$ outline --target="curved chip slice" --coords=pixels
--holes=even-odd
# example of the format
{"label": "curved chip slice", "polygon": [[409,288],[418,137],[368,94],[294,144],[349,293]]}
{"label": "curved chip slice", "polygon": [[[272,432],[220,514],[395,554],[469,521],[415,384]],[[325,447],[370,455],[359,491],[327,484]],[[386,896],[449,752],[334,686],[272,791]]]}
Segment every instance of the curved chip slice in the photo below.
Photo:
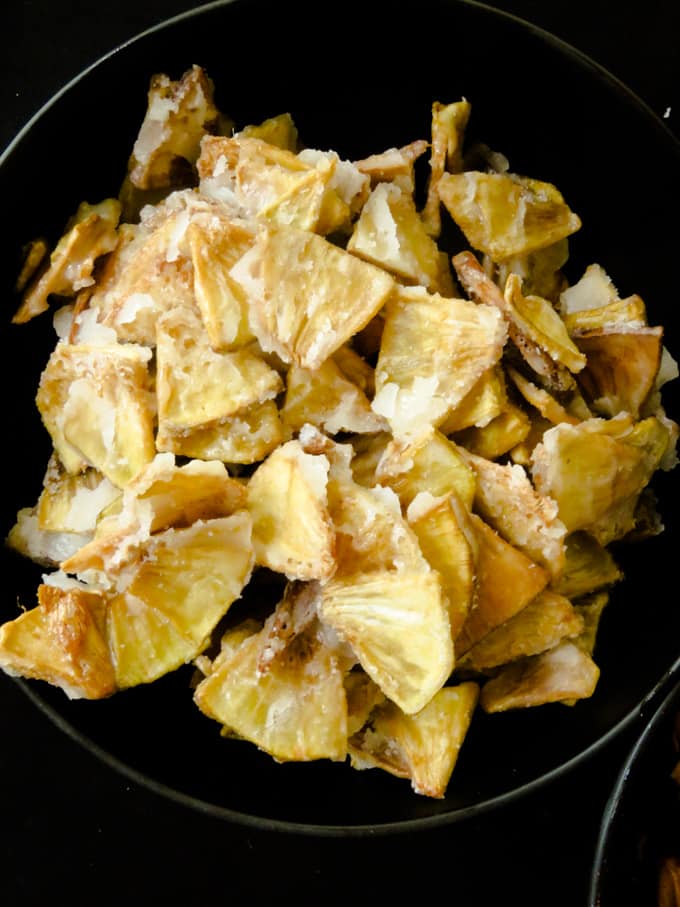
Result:
{"label": "curved chip slice", "polygon": [[385,572],[367,573],[332,580],[323,587],[319,614],[353,649],[363,669],[380,687],[384,694],[409,715],[422,709],[444,684],[453,669],[453,650],[449,620],[438,576],[433,572]]}
{"label": "curved chip slice", "polygon": [[279,761],[307,761],[327,758],[336,761],[344,760],[347,749],[347,706],[342,673],[333,654],[310,628],[287,647],[284,656],[272,661],[264,673],[259,667],[263,644],[267,636],[266,624],[262,631],[245,637],[240,643],[224,649],[219,657],[219,663],[197,687],[194,696],[196,704],[204,714],[222,723],[228,732],[250,741]]}
{"label": "curved chip slice", "polygon": [[61,688],[71,698],[100,699],[113,694],[117,687],[106,638],[106,605],[102,596],[74,583],[66,588],[45,584],[40,585],[38,591],[39,605],[0,627],[0,666],[8,673],[45,681]]}
{"label": "curved chip slice", "polygon": [[257,469],[248,482],[248,506],[253,519],[253,544],[257,563],[284,574],[290,579],[320,579],[329,577],[335,568],[334,549],[334,533],[327,507],[327,495],[326,488],[329,464],[325,455],[307,454],[298,441],[293,440],[277,448]]}
{"label": "curved chip slice", "polygon": [[479,687],[475,682],[465,682],[455,686],[448,686],[438,691],[427,705],[414,715],[406,715],[393,703],[386,703],[373,713],[368,726],[350,739],[349,748],[353,769],[379,767],[398,777],[409,778],[416,793],[435,798],[443,798],[478,701]]}
{"label": "curved chip slice", "polygon": [[120,591],[109,603],[108,630],[118,686],[124,688],[152,681],[196,657],[207,645],[214,628],[240,594],[250,576],[253,565],[250,515],[245,511],[240,511],[229,517],[197,522],[187,529],[170,529],[152,537],[148,542],[138,562],[129,569],[130,576],[124,574],[119,584]]}

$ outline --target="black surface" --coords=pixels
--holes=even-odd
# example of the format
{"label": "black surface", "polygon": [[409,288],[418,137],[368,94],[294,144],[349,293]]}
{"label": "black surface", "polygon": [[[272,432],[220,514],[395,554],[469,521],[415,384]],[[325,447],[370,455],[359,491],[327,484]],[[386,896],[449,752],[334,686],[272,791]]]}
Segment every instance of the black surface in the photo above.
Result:
{"label": "black surface", "polygon": [[[2,865],[3,879],[2,904],[73,903],[211,903],[217,898],[245,904],[268,904],[290,896],[304,903],[346,903],[349,899],[379,897],[398,903],[431,897],[443,887],[459,904],[585,904],[594,845],[602,811],[626,749],[638,727],[631,727],[588,765],[516,805],[458,826],[375,840],[338,840],[272,834],[232,825],[167,801],[112,771],[48,723],[11,682],[0,682],[1,720],[0,783],[3,811]],[[187,4],[157,3],[138,8],[128,2],[108,8],[93,4],[53,7],[46,2],[9,5],[3,37],[5,72],[0,97],[4,114],[0,143],[5,144],[24,121],[57,88],[103,52],[157,20],[185,8]],[[609,3],[502,4],[577,45],[638,91],[660,118],[671,108],[667,123],[673,127],[678,81],[677,59],[678,15],[676,7],[659,2],[612,13]],[[88,121],[80,133],[63,136],[77,154],[87,155]],[[598,160],[617,153],[626,138],[618,135],[609,148],[597,150]],[[653,174],[637,174],[640,192],[654,191]],[[103,104],[92,109],[91,117],[106,116]],[[229,53],[230,36],[224,35],[225,54]],[[44,163],[49,167],[50,149],[45,148]]]}

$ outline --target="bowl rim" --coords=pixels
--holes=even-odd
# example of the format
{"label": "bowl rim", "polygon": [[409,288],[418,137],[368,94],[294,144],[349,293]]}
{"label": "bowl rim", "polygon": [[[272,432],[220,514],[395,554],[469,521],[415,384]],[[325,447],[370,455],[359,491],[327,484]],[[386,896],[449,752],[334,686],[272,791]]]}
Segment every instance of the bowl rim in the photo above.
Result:
{"label": "bowl rim", "polygon": [[[317,836],[340,837],[372,836],[403,833],[452,825],[506,806],[545,787],[560,777],[573,771],[606,747],[626,729],[638,721],[650,702],[654,702],[675,674],[680,674],[680,654],[671,667],[667,668],[645,696],[603,734],[574,756],[545,773],[510,790],[472,805],[429,816],[384,822],[353,824],[322,824],[273,819],[237,811],[182,792],[129,765],[106,750],[72,724],[55,708],[46,701],[31,682],[19,677],[12,678],[32,703],[50,719],[56,727],[107,765],[142,787],[195,811],[260,830]],[[677,156],[680,164],[680,139],[648,104],[624,82],[603,65],[564,39],[518,15],[477,0],[446,0],[447,5],[481,10],[492,18],[513,23],[545,44],[554,47],[561,56],[571,59],[622,96],[647,119],[649,126],[656,130]],[[246,3],[256,0],[211,0],[157,22],[126,39],[95,59],[53,93],[28,119],[0,154],[0,170],[39,120],[69,92],[95,70],[130,46],[177,24],[228,6],[235,2]]]}
{"label": "bowl rim", "polygon": [[680,670],[675,670],[668,678],[667,682],[658,691],[658,696],[647,699],[641,710],[640,719],[643,723],[643,728],[630,747],[620,767],[602,815],[591,873],[589,898],[588,907],[600,907],[600,888],[606,860],[611,830],[627,790],[627,783],[631,774],[657,730],[672,709],[680,708]]}

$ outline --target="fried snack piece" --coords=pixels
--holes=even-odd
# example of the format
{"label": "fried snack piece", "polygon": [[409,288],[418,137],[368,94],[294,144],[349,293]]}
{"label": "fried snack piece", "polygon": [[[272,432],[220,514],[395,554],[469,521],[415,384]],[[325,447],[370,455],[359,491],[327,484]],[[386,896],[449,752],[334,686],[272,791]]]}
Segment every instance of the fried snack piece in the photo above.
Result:
{"label": "fried snack piece", "polygon": [[439,181],[445,172],[458,173],[463,169],[463,160],[462,149],[464,137],[471,111],[470,102],[463,100],[446,105],[436,101],[432,105],[430,172],[427,185],[427,197],[422,213],[423,222],[429,234],[434,237],[438,237],[441,231],[441,202],[438,192]]}
{"label": "fried snack piece", "polygon": [[42,583],[38,589],[38,605],[0,627],[0,666],[8,673],[45,681],[62,689],[69,698],[101,699],[116,692],[115,674],[106,639],[106,606],[102,595],[74,582],[63,587]]}
{"label": "fried snack piece", "polygon": [[147,364],[151,355],[148,349],[132,345],[71,345],[59,342],[53,352],[41,376],[36,402],[44,424],[50,434],[56,451],[67,472],[74,475],[89,465],[95,467],[115,485],[122,488],[154,457],[153,412],[148,390]]}
{"label": "fried snack piece", "polygon": [[572,641],[591,658],[595,649],[599,627],[603,612],[609,601],[609,593],[605,590],[580,598],[574,605],[575,610],[583,622],[583,629]]}
{"label": "fried snack piece", "polygon": [[500,359],[507,334],[502,316],[494,307],[475,304],[467,300],[446,298],[428,292],[423,288],[400,288],[387,303],[385,324],[375,376],[377,391],[372,405],[375,411],[387,418],[395,438],[414,438],[442,422],[461,402],[483,374]]}
{"label": "fried snack piece", "polygon": [[443,600],[440,580],[434,572],[401,570],[362,573],[334,578],[323,586],[319,614],[354,651],[362,667],[388,698],[394,702],[408,715],[421,710],[445,683],[453,668],[453,649],[446,605]]}
{"label": "fried snack piece", "polygon": [[475,513],[469,516],[476,538],[476,578],[474,606],[455,641],[456,657],[460,657],[493,630],[520,612],[547,586],[550,578],[548,571],[534,562],[522,552],[505,541]]}
{"label": "fried snack piece", "polygon": [[516,255],[524,255],[553,244],[577,231],[581,225],[579,217],[569,209],[560,192],[551,184],[510,173],[487,173],[476,171],[467,171],[458,174],[444,173],[438,181],[438,194],[451,216],[461,229],[472,247],[490,256],[493,261],[500,262]]}
{"label": "fried snack piece", "polygon": [[306,231],[291,229],[264,230],[253,248],[231,272],[249,294],[252,328],[264,351],[278,354],[284,362],[315,370],[371,320],[382,307],[394,287],[394,280],[383,270],[361,260],[324,239]]}
{"label": "fried snack piece", "polygon": [[351,745],[350,738],[362,729],[369,719],[370,715],[376,707],[386,702],[386,698],[378,686],[363,670],[360,666],[356,666],[343,677],[347,703],[347,713],[348,717],[347,730],[348,741]]}
{"label": "fried snack piece", "polygon": [[174,431],[161,427],[156,437],[156,450],[169,451],[178,455],[207,460],[219,460],[228,464],[253,464],[262,460],[284,440],[283,429],[275,401],[270,400],[263,403],[257,403],[239,412],[236,416],[223,420],[217,425],[187,431],[183,430]]}
{"label": "fried snack piece", "polygon": [[37,509],[38,524],[40,529],[54,532],[87,533],[95,530],[99,516],[120,494],[120,490],[95,469],[89,469],[76,475],[69,475],[63,468],[55,454],[50,457],[43,482],[43,489],[38,500]]}
{"label": "fried snack piece", "polygon": [[387,703],[377,708],[371,717],[369,724],[349,739],[349,750],[352,767],[359,770],[378,767],[398,777],[410,779],[413,790],[420,795],[442,799],[445,794],[478,701],[479,687],[475,682],[465,682],[454,686],[448,686],[438,691],[427,705],[414,715],[406,715],[393,703]]}
{"label": "fried snack piece", "polygon": [[10,548],[40,565],[51,567],[57,566],[62,560],[70,557],[84,545],[92,540],[92,532],[55,531],[41,528],[36,507],[28,507],[18,510],[15,523],[10,530],[5,541]]}
{"label": "fried snack piece", "polygon": [[536,385],[511,366],[507,366],[506,371],[512,382],[526,402],[537,409],[543,418],[553,424],[558,424],[563,421],[572,424],[577,424],[584,418],[591,418],[592,414],[583,400],[584,411],[582,418],[569,412],[556,398],[543,388]]}
{"label": "fried snack piece", "polygon": [[286,112],[266,119],[262,123],[246,125],[237,135],[249,138],[255,138],[291,152],[297,152],[299,141],[298,130],[290,113]]}
{"label": "fried snack piece", "polygon": [[189,183],[200,149],[200,141],[205,134],[216,129],[220,120],[220,113],[214,103],[214,85],[203,69],[195,65],[185,72],[179,81],[173,81],[165,74],[154,75],[151,79],[148,94],[147,110],[134,145],[128,167],[130,183],[139,190],[164,189]]}
{"label": "fried snack piece", "polygon": [[254,243],[254,231],[240,223],[220,223],[219,230],[211,230],[195,221],[188,226],[187,235],[193,268],[195,297],[212,349],[216,352],[226,352],[246,345],[255,338],[248,324],[247,301],[243,288],[230,276],[230,270]]}
{"label": "fried snack piece", "polygon": [[435,428],[412,442],[391,440],[385,445],[375,470],[375,477],[377,481],[392,488],[398,496],[405,512],[416,496],[426,493],[436,500],[454,493],[465,507],[471,509],[475,491],[475,474],[465,458],[465,452]]}
{"label": "fried snack piece", "polygon": [[19,307],[12,320],[16,324],[24,323],[48,309],[50,295],[73,296],[80,290],[94,283],[93,272],[95,264],[101,257],[113,251],[118,242],[117,229],[121,211],[119,202],[114,199],[106,199],[100,203],[93,205],[83,202],[67,225],[66,230],[51,254],[47,268],[28,285]]}
{"label": "fried snack piece", "polygon": [[318,621],[299,634],[263,672],[260,668],[262,650],[267,638],[268,625],[276,619],[276,610],[263,629],[223,648],[210,673],[197,687],[194,694],[195,703],[203,713],[225,725],[229,732],[250,741],[279,761],[306,761],[319,759],[344,760],[347,752],[347,704],[343,682],[343,674],[333,650],[325,646],[318,633]]}
{"label": "fried snack piece", "polygon": [[493,678],[485,683],[480,693],[480,705],[486,713],[496,713],[511,709],[531,707],[556,702],[571,702],[592,696],[599,679],[599,667],[572,641],[564,641],[546,652],[513,663],[505,667]]}
{"label": "fried snack piece", "polygon": [[117,686],[121,689],[152,681],[192,660],[204,650],[216,625],[227,612],[249,580],[254,563],[251,540],[251,517],[243,509],[228,517],[198,522],[187,528],[169,529],[152,536],[142,548],[138,559],[123,575],[122,588],[108,603],[108,635],[115,669]]}
{"label": "fried snack piece", "polygon": [[458,663],[459,668],[470,668],[476,671],[485,672],[527,656],[537,655],[555,646],[564,639],[580,636],[584,629],[584,619],[567,598],[549,590],[544,590],[523,609],[487,635],[473,646]]}
{"label": "fried snack piece", "polygon": [[637,419],[646,400],[654,389],[661,362],[663,329],[659,327],[642,327],[633,329],[626,325],[619,330],[612,328],[593,330],[577,334],[576,341],[579,348],[587,357],[587,366],[579,376],[579,381],[595,413],[610,417],[624,411]]}
{"label": "fried snack piece", "polygon": [[570,533],[566,540],[565,563],[562,573],[551,585],[556,591],[570,599],[576,599],[619,581],[624,577],[610,551],[586,532],[576,532]]}
{"label": "fried snack piece", "polygon": [[280,375],[265,362],[256,344],[252,343],[245,347],[226,353],[214,352],[199,319],[182,312],[169,312],[158,321],[156,360],[156,388],[158,403],[158,425],[161,432],[183,432],[217,425],[257,404],[273,399],[284,388]]}
{"label": "fried snack piece", "polygon": [[248,507],[253,519],[253,544],[257,563],[284,574],[290,579],[310,580],[328,578],[335,569],[335,536],[327,505],[328,461],[324,454],[317,455],[306,453],[298,440],[292,440],[275,449],[256,470],[247,485]]}
{"label": "fried snack piece", "polygon": [[523,409],[508,400],[500,414],[496,416],[484,426],[472,426],[454,433],[452,440],[470,452],[488,460],[494,460],[499,458],[527,440],[531,430],[532,424],[530,418]]}
{"label": "fried snack piece", "polygon": [[447,605],[452,639],[456,639],[469,614],[473,602],[477,549],[476,542],[467,517],[467,511],[454,491],[442,498],[435,498],[427,492],[421,492],[414,498],[407,511],[407,519],[417,537],[423,554],[430,565],[439,575],[442,585],[442,589]]}
{"label": "fried snack piece", "polygon": [[584,528],[604,545],[633,528],[635,502],[657,468],[669,443],[669,436],[665,428],[654,417],[635,424],[630,417],[622,414],[610,420],[594,418],[575,426],[562,423],[545,432],[542,442],[536,446],[532,455],[532,477],[538,493],[556,500],[559,510],[559,517],[570,532]]}
{"label": "fried snack piece", "polygon": [[93,540],[60,564],[64,572],[79,575],[89,570],[104,571],[109,577],[120,572],[121,568],[138,555],[140,546],[145,545],[151,535],[169,528],[185,528],[199,521],[229,516],[246,507],[247,495],[243,484],[229,476],[223,464],[216,461],[193,460],[178,467],[172,454],[164,453],[158,455],[124,490],[111,513],[103,513],[97,525]]}
{"label": "fried snack piece", "polygon": [[383,152],[377,153],[355,162],[356,168],[363,174],[368,176],[373,186],[382,182],[393,183],[407,193],[413,193],[415,184],[414,177],[414,163],[427,151],[428,143],[424,140],[417,140],[399,148],[390,148]]}
{"label": "fried snack piece", "polygon": [[502,414],[508,405],[504,372],[501,366],[497,365],[485,371],[469,392],[439,426],[441,433],[448,436],[470,427],[484,428],[494,419]]}
{"label": "fried snack piece", "polygon": [[417,283],[435,292],[440,289],[440,260],[438,246],[427,233],[416,208],[412,193],[401,190],[398,184],[381,182],[374,188],[362,209],[347,246],[347,250],[409,282]]}
{"label": "fried snack piece", "polygon": [[314,371],[291,365],[287,372],[285,400],[280,412],[283,425],[291,434],[296,432],[305,424],[312,424],[333,435],[339,432],[374,433],[385,431],[388,427],[386,421],[373,411],[366,395],[359,387],[345,376],[333,357],[328,359]]}
{"label": "fried snack piece", "polygon": [[559,518],[557,505],[551,498],[537,494],[525,470],[519,465],[501,465],[470,453],[463,448],[461,454],[476,476],[474,504],[476,512],[511,544],[550,572],[553,579],[559,577],[563,570],[566,556],[565,549],[566,528]]}

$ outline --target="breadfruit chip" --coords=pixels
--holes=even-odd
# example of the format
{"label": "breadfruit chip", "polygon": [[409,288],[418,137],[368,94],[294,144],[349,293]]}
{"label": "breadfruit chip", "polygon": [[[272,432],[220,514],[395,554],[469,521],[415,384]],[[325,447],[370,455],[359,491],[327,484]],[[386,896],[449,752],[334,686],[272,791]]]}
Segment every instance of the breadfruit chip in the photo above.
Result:
{"label": "breadfruit chip", "polygon": [[277,353],[283,360],[310,369],[316,369],[374,317],[393,290],[394,280],[385,271],[361,260],[317,235],[291,228],[265,231],[251,252],[246,254],[231,272],[249,294],[251,309],[251,326],[264,351]]}
{"label": "breadfruit chip", "polygon": [[442,688],[423,709],[412,715],[406,715],[392,702],[378,707],[371,717],[369,725],[349,739],[349,749],[352,767],[356,769],[379,767],[398,777],[409,779],[416,794],[443,799],[478,701],[479,687],[474,681]]}
{"label": "breadfruit chip", "polygon": [[443,600],[439,578],[433,571],[427,573],[402,570],[365,573],[331,580],[323,586],[319,614],[354,651],[362,667],[387,696],[409,715],[417,712],[426,705],[444,684],[453,669],[453,649],[446,605]]}
{"label": "breadfruit chip", "polygon": [[66,588],[42,583],[38,589],[38,605],[0,627],[0,667],[9,674],[42,680],[59,687],[71,698],[101,699],[110,695],[116,691],[115,677],[106,638],[106,605],[101,595],[75,583]]}
{"label": "breadfruit chip", "polygon": [[462,146],[471,111],[471,105],[465,99],[446,105],[436,101],[432,106],[430,172],[427,187],[427,198],[422,214],[427,231],[434,237],[438,237],[441,231],[441,202],[438,192],[439,181],[446,171],[454,173],[460,172],[463,168]]}
{"label": "breadfruit chip", "polygon": [[53,352],[41,376],[36,402],[59,458],[69,473],[80,472],[87,464],[95,467],[115,485],[123,488],[154,456],[153,413],[149,398],[147,366],[151,351],[142,347],[115,344],[104,346],[72,345],[59,342]]}
{"label": "breadfruit chip", "polygon": [[487,173],[476,171],[466,171],[458,174],[444,173],[438,181],[438,194],[451,216],[462,230],[471,246],[498,262],[515,255],[523,255],[553,244],[577,231],[581,225],[579,217],[570,210],[559,191],[551,184],[510,173]]}
{"label": "breadfruit chip", "polygon": [[199,709],[209,717],[222,723],[228,731],[250,741],[279,761],[307,761],[319,759],[344,760],[347,752],[347,706],[342,672],[331,649],[325,647],[313,628],[309,628],[286,649],[282,658],[275,660],[264,674],[259,668],[261,649],[267,633],[266,629],[247,637],[232,649],[223,650],[219,665],[195,688],[194,699]]}
{"label": "breadfruit chip", "polygon": [[143,548],[138,561],[131,566],[119,592],[108,604],[108,631],[118,687],[125,688],[152,681],[196,657],[208,645],[212,631],[240,594],[250,577],[254,561],[251,542],[251,520],[247,511],[240,511],[228,517],[198,522],[187,528],[169,529],[151,537]]}
{"label": "breadfruit chip", "polygon": [[563,641],[551,650],[513,663],[505,667],[493,678],[485,683],[480,693],[480,705],[486,713],[502,712],[511,709],[531,707],[554,702],[571,702],[593,696],[599,677],[599,669],[590,656],[582,651],[573,641]]}
{"label": "breadfruit chip", "polygon": [[400,288],[386,305],[386,318],[375,375],[376,394],[372,404],[375,411],[387,419],[396,438],[416,437],[432,426],[437,426],[460,403],[482,375],[500,359],[507,334],[506,326],[501,314],[495,307],[475,304],[467,300],[445,298],[421,288]]}
{"label": "breadfruit chip", "polygon": [[275,449],[256,470],[248,482],[248,505],[253,521],[253,544],[257,563],[284,574],[290,579],[320,579],[329,577],[335,569],[334,548],[334,533],[327,506],[327,481],[329,464],[325,455],[307,454],[297,440],[292,440]]}

